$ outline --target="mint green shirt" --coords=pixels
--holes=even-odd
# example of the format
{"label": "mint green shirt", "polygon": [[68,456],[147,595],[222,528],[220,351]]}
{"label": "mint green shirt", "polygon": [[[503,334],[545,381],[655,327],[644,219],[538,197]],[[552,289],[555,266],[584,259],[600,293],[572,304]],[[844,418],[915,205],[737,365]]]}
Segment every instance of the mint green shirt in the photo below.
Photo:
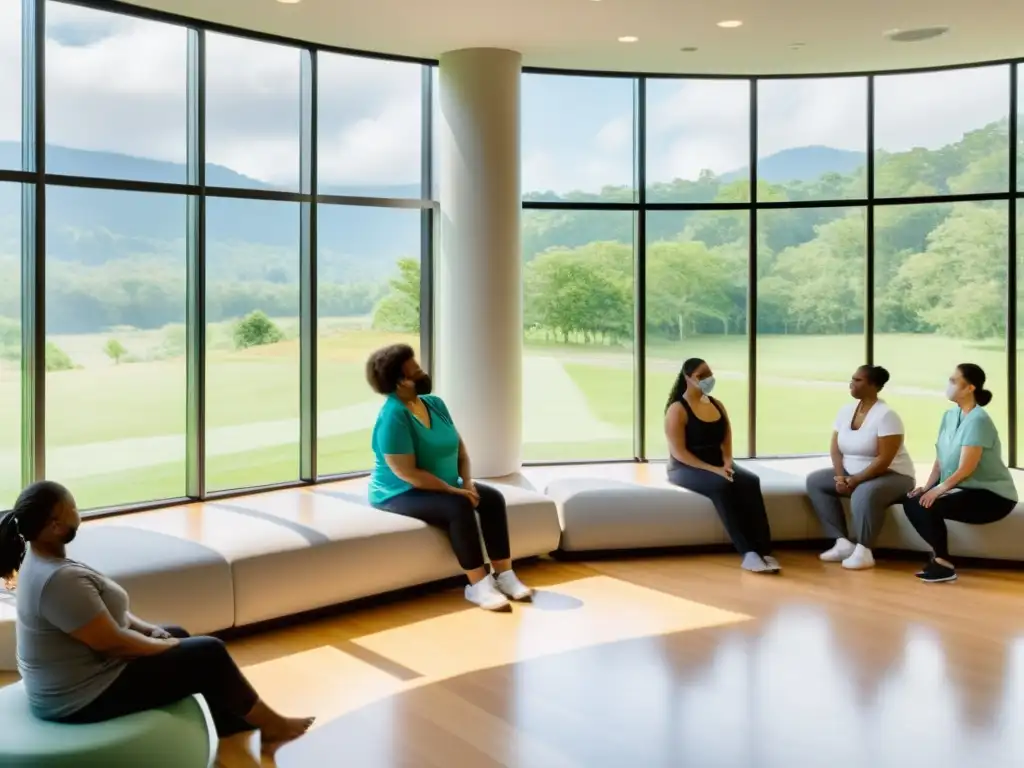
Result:
{"label": "mint green shirt", "polygon": [[1018,501],[1018,495],[1011,475],[1001,457],[1001,445],[997,429],[987,412],[981,407],[977,406],[965,415],[958,406],[944,413],[936,446],[940,470],[940,482],[945,482],[959,467],[962,447],[982,447],[982,453],[977,467],[969,477],[959,483],[959,487],[987,490],[1009,500]]}
{"label": "mint green shirt", "polygon": [[369,486],[369,500],[372,505],[378,505],[413,488],[410,484],[396,476],[385,460],[386,455],[415,455],[417,467],[434,475],[451,486],[460,485],[458,465],[459,447],[459,436],[445,403],[438,396],[426,395],[421,398],[429,411],[431,424],[429,428],[416,419],[397,397],[389,396],[379,412],[372,434],[372,448],[376,459]]}

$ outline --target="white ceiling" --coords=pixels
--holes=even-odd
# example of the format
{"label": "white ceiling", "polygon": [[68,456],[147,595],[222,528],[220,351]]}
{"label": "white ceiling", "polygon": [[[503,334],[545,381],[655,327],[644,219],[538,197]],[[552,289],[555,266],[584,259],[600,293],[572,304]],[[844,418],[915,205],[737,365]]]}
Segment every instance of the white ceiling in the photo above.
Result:
{"label": "white ceiling", "polygon": [[[304,0],[291,6],[272,0],[135,0],[135,4],[197,18],[304,40],[355,49],[436,59],[444,51],[470,47],[503,47],[523,52],[525,66],[596,70],[681,73],[757,74],[816,73],[914,68],[1024,57],[1024,0],[652,0]],[[892,43],[882,36],[887,30],[949,25],[952,31],[944,37],[919,43]],[[715,22],[735,18],[745,22],[739,29],[719,29]],[[625,45],[616,40],[621,35],[636,35],[640,42]],[[698,46],[697,53],[681,53],[683,46]],[[793,43],[806,43],[800,50],[792,50]]]}

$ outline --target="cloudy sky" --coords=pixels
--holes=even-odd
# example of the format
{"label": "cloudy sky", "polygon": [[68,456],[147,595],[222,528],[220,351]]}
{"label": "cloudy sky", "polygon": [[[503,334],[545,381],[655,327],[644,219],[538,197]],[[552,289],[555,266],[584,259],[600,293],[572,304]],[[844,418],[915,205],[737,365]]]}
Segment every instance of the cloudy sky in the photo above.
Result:
{"label": "cloudy sky", "polygon": [[[185,84],[186,32],[180,28],[50,2],[47,21],[47,131],[49,143],[182,162],[185,158]],[[409,184],[418,182],[420,158],[420,70],[419,66],[333,55],[320,58],[320,174],[327,184]],[[292,49],[218,35],[208,35],[208,160],[289,189],[298,183],[300,54]],[[633,86],[630,80],[527,75],[523,84],[523,190],[597,190],[607,185],[632,182]],[[650,80],[648,87],[648,177],[653,181],[695,177],[704,167],[722,173],[746,166],[749,93],[746,81]],[[941,146],[1007,113],[1008,71],[1002,68],[880,78],[876,81],[877,147],[891,150]],[[865,148],[865,81],[861,79],[762,81],[759,94],[759,154],[765,156],[786,148],[816,144],[861,151]],[[20,92],[20,0],[0,0],[0,101],[10,105]],[[21,131],[18,110],[0,109],[0,140],[17,139]]]}

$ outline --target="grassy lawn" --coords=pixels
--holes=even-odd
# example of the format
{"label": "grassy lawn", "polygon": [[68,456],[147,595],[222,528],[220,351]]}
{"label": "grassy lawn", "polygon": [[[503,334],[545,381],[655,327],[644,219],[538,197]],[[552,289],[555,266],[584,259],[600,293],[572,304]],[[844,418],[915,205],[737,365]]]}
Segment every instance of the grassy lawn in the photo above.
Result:
{"label": "grassy lawn", "polygon": [[[297,479],[299,447],[294,422],[299,417],[299,345],[295,339],[242,351],[211,349],[208,356],[207,430],[242,430],[238,448],[207,456],[208,488],[229,489]],[[146,438],[182,443],[185,427],[185,365],[182,357],[116,365],[99,356],[79,363],[82,367],[47,375],[47,444],[49,452],[106,442]],[[758,455],[826,452],[834,413],[848,398],[844,385],[865,354],[861,337],[762,337],[758,342]],[[946,405],[940,393],[957,362],[974,361],[986,368],[995,398],[989,409],[1004,437],[1006,433],[1005,351],[932,336],[879,336],[875,356],[893,375],[884,397],[904,417],[908,447],[917,462],[929,461],[939,417]],[[525,444],[523,454],[528,461],[550,461],[633,457],[633,359],[628,349],[599,346],[530,344],[526,354],[556,357],[581,393],[595,420],[618,428],[622,437],[611,439],[576,438],[568,423],[564,441]],[[744,336],[699,338],[673,344],[652,344],[648,350],[646,403],[647,456],[665,457],[662,422],[664,401],[681,362],[687,356],[705,356],[717,373],[716,395],[726,404],[734,424],[736,454],[747,455],[747,344]],[[364,381],[363,365],[368,352],[386,343],[410,338],[328,324],[319,343],[319,411],[373,407],[376,400]],[[185,490],[184,465],[180,459],[111,472],[82,472],[70,483],[85,508],[182,496]],[[368,468],[372,462],[367,427],[349,433],[320,436],[318,466],[324,475]],[[17,369],[0,367],[0,453],[16,454],[20,431]],[[9,465],[0,465],[0,503],[14,499],[19,479]],[[275,446],[245,442],[245,425],[283,435]],[[101,349],[104,338],[75,339],[82,349]],[[147,341],[138,332],[130,341],[135,347]],[[77,363],[88,356],[70,350]],[[529,420],[530,402],[523,404]]]}

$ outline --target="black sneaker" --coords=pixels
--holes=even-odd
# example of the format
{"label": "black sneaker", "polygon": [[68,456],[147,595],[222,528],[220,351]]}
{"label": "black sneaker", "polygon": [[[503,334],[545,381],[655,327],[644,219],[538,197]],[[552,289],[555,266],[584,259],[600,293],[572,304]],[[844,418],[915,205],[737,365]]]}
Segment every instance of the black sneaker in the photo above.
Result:
{"label": "black sneaker", "polygon": [[952,582],[958,579],[956,569],[942,565],[933,559],[923,570],[914,575],[923,582],[932,583]]}

